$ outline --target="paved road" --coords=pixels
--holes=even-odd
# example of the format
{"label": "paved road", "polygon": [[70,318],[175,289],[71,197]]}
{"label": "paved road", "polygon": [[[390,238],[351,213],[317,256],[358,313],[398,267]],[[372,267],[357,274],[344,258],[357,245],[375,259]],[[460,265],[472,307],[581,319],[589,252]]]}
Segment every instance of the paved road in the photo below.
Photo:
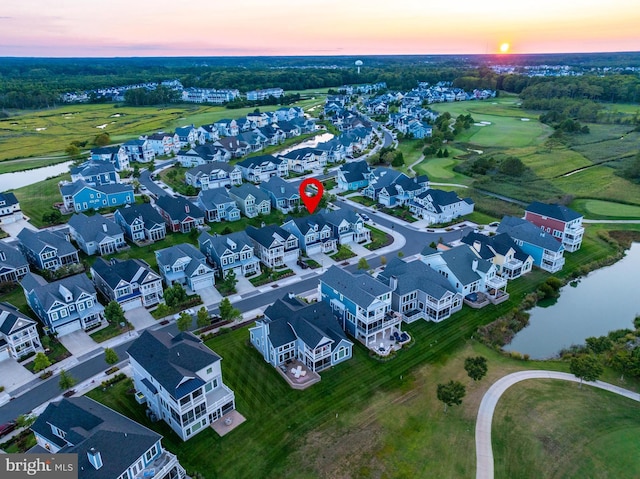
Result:
{"label": "paved road", "polygon": [[[484,395],[478,411],[475,434],[477,463],[476,479],[494,479],[494,464],[491,440],[491,432],[492,420],[496,405],[502,394],[510,387],[518,382],[530,379],[555,379],[576,382],[580,382],[574,375],[561,372],[539,370],[523,371],[507,375],[495,382]],[[640,394],[600,381],[584,383],[585,384],[612,392],[626,397],[636,401],[640,401]]]}

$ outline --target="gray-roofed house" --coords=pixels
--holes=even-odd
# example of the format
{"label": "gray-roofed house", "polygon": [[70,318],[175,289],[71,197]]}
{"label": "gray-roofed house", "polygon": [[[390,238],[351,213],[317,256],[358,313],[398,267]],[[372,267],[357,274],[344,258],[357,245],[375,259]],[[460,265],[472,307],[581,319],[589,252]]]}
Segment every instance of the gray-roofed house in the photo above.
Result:
{"label": "gray-roofed house", "polygon": [[297,148],[281,155],[281,157],[286,159],[288,163],[288,167],[289,171],[294,171],[300,173],[324,168],[327,164],[327,152],[324,150],[307,147],[302,148]]}
{"label": "gray-roofed house", "polygon": [[234,200],[230,198],[227,188],[214,188],[200,191],[197,198],[196,203],[203,211],[207,222],[233,221],[237,221],[241,219],[241,213]]}
{"label": "gray-roofed house", "polygon": [[229,271],[233,270],[236,276],[248,276],[260,273],[260,260],[255,256],[253,243],[251,239],[244,230],[224,235],[217,235],[213,236],[206,232],[203,232],[198,239],[200,251],[206,256],[207,260],[214,268],[218,277],[226,277]]}
{"label": "gray-roofed house", "polygon": [[320,300],[327,303],[339,318],[343,329],[370,349],[379,352],[379,344],[384,344],[392,337],[393,333],[402,334],[401,328],[402,316],[392,311],[392,289],[367,274],[354,275],[332,264],[325,274],[321,276],[318,288]]}
{"label": "gray-roofed house", "polygon": [[94,285],[109,301],[117,301],[125,311],[144,306],[148,308],[158,304],[163,300],[163,289],[161,276],[151,269],[149,265],[141,260],[135,259],[119,260],[114,258],[108,262],[99,257],[91,268],[91,274]]}
{"label": "gray-roofed house", "polygon": [[261,155],[247,158],[237,163],[237,165],[241,170],[243,178],[247,181],[258,183],[265,181],[274,176],[278,176],[283,178],[288,176],[288,164],[286,159],[277,158],[272,155]]}
{"label": "gray-roofed house", "polygon": [[10,358],[19,359],[28,354],[43,351],[42,345],[38,334],[36,322],[19,311],[16,307],[9,303],[4,302],[0,302],[0,361]]}
{"label": "gray-roofed house", "polygon": [[161,442],[162,436],[115,411],[85,396],[64,398],[63,400],[49,404],[31,427],[38,445],[44,452],[74,454],[78,455],[78,471],[72,472],[82,479],[126,479],[155,477],[166,479],[182,479],[187,476],[176,456],[164,449]]}
{"label": "gray-roofed house", "polygon": [[178,435],[184,441],[203,431],[214,422],[223,419],[225,415],[235,410],[235,394],[223,382],[221,367],[221,358],[192,333],[184,332],[174,336],[167,332],[145,330],[131,345],[127,351],[130,358],[135,388],[149,409],[159,418],[163,419]]}
{"label": "gray-roofed house", "polygon": [[399,258],[393,258],[376,278],[392,288],[392,309],[400,313],[407,324],[420,319],[439,322],[450,317],[453,313],[458,311],[462,308],[463,300],[462,294],[456,291],[443,276],[419,260],[407,262]]}
{"label": "gray-roofed house", "polygon": [[342,165],[340,167],[337,171],[337,187],[346,191],[356,191],[366,187],[369,182],[369,176],[371,172],[369,165],[366,160],[359,160],[357,161],[349,162]]}
{"label": "gray-roofed house", "polygon": [[243,214],[249,218],[255,217],[261,214],[266,215],[271,214],[271,201],[268,194],[254,185],[252,184],[243,184],[238,186],[234,186],[229,189],[229,195],[236,203]]}
{"label": "gray-roofed house", "polygon": [[524,219],[539,227],[562,243],[567,252],[572,252],[576,251],[580,248],[584,232],[584,227],[582,226],[583,216],[575,211],[563,205],[557,204],[548,204],[535,201],[525,208],[525,214]]}
{"label": "gray-roofed house", "polygon": [[492,236],[484,235],[479,233],[471,232],[461,239],[462,242],[472,246],[483,259],[491,260],[496,266],[499,275],[509,280],[517,278],[531,271],[533,264],[533,260],[532,256],[524,252],[508,234],[502,233]]}
{"label": "gray-roofed house", "polygon": [[[311,372],[316,373],[352,358],[352,342],[348,340],[330,306],[323,302],[306,304],[292,294],[288,294],[277,300],[265,310],[263,319],[257,320],[255,326],[249,329],[251,343],[262,355],[266,362],[286,373],[287,365],[296,360],[300,362]],[[305,386],[311,385],[306,380]]]}
{"label": "gray-roofed house", "polygon": [[236,136],[229,136],[227,137],[223,137],[214,142],[213,145],[220,147],[227,151],[231,154],[232,158],[238,158],[243,156],[249,153],[249,146],[246,142],[242,141]]}
{"label": "gray-roofed house", "polygon": [[461,199],[455,192],[436,189],[429,189],[419,194],[415,195],[409,203],[409,208],[414,217],[421,219],[427,219],[430,224],[436,224],[449,222],[459,217],[473,213],[474,207],[474,201],[470,198]]}
{"label": "gray-roofed house", "polygon": [[68,223],[71,235],[82,251],[89,255],[99,254],[100,255],[107,255],[115,253],[126,247],[123,230],[113,221],[98,214],[91,216],[87,216],[82,213],[72,215]]}
{"label": "gray-roofed house", "polygon": [[17,246],[11,245],[5,242],[0,242],[0,283],[17,282],[25,275],[29,272],[29,263],[24,255]]}
{"label": "gray-roofed house", "polygon": [[497,233],[507,233],[523,251],[532,256],[534,264],[544,270],[553,273],[561,270],[565,262],[563,254],[565,249],[563,244],[551,234],[530,222],[524,219],[508,216],[504,216],[497,229]]}
{"label": "gray-roofed house", "polygon": [[123,230],[126,238],[135,243],[140,244],[150,242],[152,243],[164,239],[166,235],[166,223],[155,208],[150,203],[143,203],[141,204],[129,205],[123,208],[118,209],[114,214],[114,220]]}
{"label": "gray-roofed house", "polygon": [[332,228],[321,214],[316,214],[308,216],[291,218],[283,223],[282,228],[298,237],[299,246],[304,253],[309,256],[316,254],[323,253],[328,254],[337,251],[338,247],[338,239],[333,234]]}
{"label": "gray-roofed house", "polygon": [[150,143],[145,139],[137,139],[124,142],[123,146],[130,162],[134,162],[147,163],[155,160],[155,153]]}
{"label": "gray-roofed house", "polygon": [[253,242],[256,254],[265,265],[270,268],[279,267],[283,267],[287,263],[294,263],[298,260],[300,253],[297,237],[291,233],[276,225],[267,225],[260,228],[256,228],[252,226],[248,226],[245,231]]}
{"label": "gray-roofed house", "polygon": [[25,227],[17,236],[19,249],[25,256],[29,263],[39,269],[55,271],[63,266],[79,263],[78,251],[70,242],[70,238],[60,232],[44,230],[40,231],[34,231]]}
{"label": "gray-roofed house", "polygon": [[180,150],[177,154],[177,159],[181,166],[186,167],[194,167],[212,162],[228,162],[231,158],[231,153],[222,147],[209,144],[206,144],[183,150]]}
{"label": "gray-roofed house", "polygon": [[214,270],[207,264],[205,256],[196,248],[192,245],[187,243],[182,243],[163,249],[155,251],[156,259],[159,271],[166,285],[170,286],[176,283],[189,287],[192,291],[196,291],[205,288],[214,286]]}
{"label": "gray-roofed house", "polygon": [[228,163],[216,161],[197,166],[188,170],[185,174],[185,181],[186,183],[202,190],[225,187],[231,185],[238,185],[242,184],[242,174],[239,167],[231,165]]}
{"label": "gray-roofed house", "polygon": [[370,241],[371,237],[371,232],[365,225],[364,221],[360,215],[350,209],[341,208],[343,209],[328,211],[320,213],[327,223],[332,229],[332,236],[338,239],[340,245],[345,245],[356,243],[362,243]]}
{"label": "gray-roofed house", "polygon": [[193,228],[198,228],[204,225],[204,213],[199,207],[188,200],[180,196],[174,197],[167,195],[159,197],[156,202],[156,207],[161,216],[165,221],[170,231],[174,232],[189,233]]}
{"label": "gray-roofed house", "polygon": [[383,206],[392,207],[407,204],[417,196],[428,188],[428,178],[423,175],[417,177],[411,178],[402,173],[389,168],[379,167],[372,171],[369,176],[369,184],[363,191],[363,195],[375,200]]}
{"label": "gray-roofed house", "polygon": [[16,196],[11,192],[0,193],[0,224],[7,224],[22,220],[24,216]]}
{"label": "gray-roofed house", "polygon": [[70,168],[72,182],[80,181],[81,180],[90,185],[101,185],[119,183],[120,181],[120,177],[113,164],[106,162],[95,162],[89,161],[77,167]]}
{"label": "gray-roofed house", "polygon": [[157,132],[159,133],[152,134],[146,137],[147,140],[150,146],[153,150],[156,156],[167,156],[173,153],[174,154],[178,152],[180,148],[180,143],[178,135],[171,133]]}
{"label": "gray-roofed house", "polygon": [[189,146],[193,148],[197,143],[201,145],[205,143],[205,138],[204,133],[198,131],[193,124],[181,127],[175,128],[175,133],[179,139],[181,149]]}
{"label": "gray-roofed house", "polygon": [[42,277],[33,273],[29,273],[22,279],[21,284],[28,304],[44,325],[44,330],[50,334],[57,334],[61,336],[80,329],[88,330],[96,328],[103,324],[103,316],[104,308],[97,300],[97,294],[93,284],[84,273],[71,276],[49,283]]}
{"label": "gray-roofed house", "polygon": [[91,149],[90,160],[96,162],[107,162],[113,164],[118,172],[130,169],[130,161],[126,149],[122,146],[110,146],[106,147]]}
{"label": "gray-roofed house", "polygon": [[421,260],[446,278],[450,285],[465,297],[465,302],[474,307],[482,307],[490,302],[497,304],[507,300],[509,296],[506,292],[507,279],[499,276],[495,265],[489,260],[483,259],[473,247],[465,244],[453,248],[434,251],[428,247],[422,254]]}
{"label": "gray-roofed house", "polygon": [[259,188],[267,193],[271,201],[271,206],[276,209],[285,214],[297,210],[300,206],[300,195],[298,185],[288,182],[277,176],[273,176],[267,181],[260,184]]}

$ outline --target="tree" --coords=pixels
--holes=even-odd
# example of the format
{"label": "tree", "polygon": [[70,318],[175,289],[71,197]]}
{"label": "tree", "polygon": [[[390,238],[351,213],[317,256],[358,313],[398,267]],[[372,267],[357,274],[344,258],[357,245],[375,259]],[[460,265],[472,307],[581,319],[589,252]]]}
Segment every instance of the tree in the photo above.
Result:
{"label": "tree", "polygon": [[34,360],[34,364],[33,368],[34,372],[39,372],[45,369],[50,366],[51,366],[51,363],[48,357],[42,352],[38,352],[35,357]]}
{"label": "tree", "polygon": [[230,293],[234,293],[236,290],[236,285],[238,281],[234,270],[230,269],[221,282],[221,286],[224,291],[228,291]]}
{"label": "tree", "polygon": [[457,405],[461,404],[462,400],[466,393],[466,390],[464,385],[458,381],[451,380],[445,384],[438,384],[437,389],[437,398],[445,404],[444,411],[446,414],[448,406]]}
{"label": "tree", "polygon": [[65,153],[70,157],[77,157],[81,152],[80,148],[75,145],[71,144],[65,149]]}
{"label": "tree", "polygon": [[509,157],[501,162],[499,169],[501,173],[511,176],[520,176],[525,170],[525,166],[519,158],[515,157]]}
{"label": "tree", "polygon": [[65,370],[63,368],[60,372],[59,383],[59,387],[63,392],[70,389],[77,384],[77,380],[69,373]]}
{"label": "tree", "polygon": [[569,367],[570,372],[580,379],[580,389],[583,381],[596,381],[603,371],[603,367],[597,357],[590,355],[581,355],[571,358]]}
{"label": "tree", "polygon": [[119,358],[117,354],[114,349],[110,348],[105,348],[104,355],[105,362],[110,366],[112,366],[116,364],[119,360]]}
{"label": "tree", "polygon": [[475,357],[469,357],[465,358],[464,367],[468,375],[472,380],[477,381],[481,379],[486,375],[488,368],[487,363],[487,359],[482,356],[477,356]]}
{"label": "tree", "polygon": [[240,318],[242,313],[238,309],[233,307],[229,299],[225,298],[219,303],[219,310],[221,319],[225,321],[232,321]]}
{"label": "tree", "polygon": [[357,266],[359,270],[367,270],[370,268],[369,264],[366,259],[367,258],[361,257],[358,262]]}
{"label": "tree", "polygon": [[202,328],[209,325],[210,323],[209,314],[207,310],[203,305],[198,311],[197,314],[197,326],[198,328]]}
{"label": "tree", "polygon": [[38,416],[31,414],[21,414],[23,415],[19,415],[16,419],[16,424],[18,428],[27,428],[31,426],[36,420]]}
{"label": "tree", "polygon": [[187,313],[183,311],[184,312],[181,312],[176,322],[176,325],[179,331],[185,331],[189,329],[191,327],[192,323],[192,317]]}
{"label": "tree", "polygon": [[94,144],[99,147],[103,147],[109,144],[110,144],[111,141],[109,133],[105,132],[98,134],[94,139]]}
{"label": "tree", "polygon": [[169,315],[170,311],[168,306],[164,303],[159,303],[156,309],[156,313],[158,317],[163,317]]}
{"label": "tree", "polygon": [[50,212],[46,213],[43,214],[42,219],[43,222],[49,224],[56,224],[61,222],[62,216],[61,212],[57,209],[56,208],[52,208]]}
{"label": "tree", "polygon": [[187,298],[186,292],[181,284],[175,283],[170,287],[165,290],[164,295],[165,301],[167,305],[171,308],[177,307],[184,302]]}
{"label": "tree", "polygon": [[382,255],[381,257],[380,255],[380,262],[382,266],[385,266],[387,264],[387,260],[386,256]]}
{"label": "tree", "polygon": [[122,323],[126,322],[126,320],[123,309],[117,301],[113,300],[107,304],[104,310],[104,315],[109,323],[118,325]]}

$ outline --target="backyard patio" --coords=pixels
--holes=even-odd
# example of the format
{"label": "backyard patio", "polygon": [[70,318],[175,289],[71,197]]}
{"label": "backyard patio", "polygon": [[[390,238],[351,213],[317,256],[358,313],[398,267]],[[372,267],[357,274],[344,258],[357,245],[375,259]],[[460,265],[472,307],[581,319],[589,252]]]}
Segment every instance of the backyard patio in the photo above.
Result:
{"label": "backyard patio", "polygon": [[321,379],[320,375],[309,368],[300,361],[296,359],[292,359],[282,364],[277,368],[278,372],[282,375],[292,388],[302,390],[320,381]]}

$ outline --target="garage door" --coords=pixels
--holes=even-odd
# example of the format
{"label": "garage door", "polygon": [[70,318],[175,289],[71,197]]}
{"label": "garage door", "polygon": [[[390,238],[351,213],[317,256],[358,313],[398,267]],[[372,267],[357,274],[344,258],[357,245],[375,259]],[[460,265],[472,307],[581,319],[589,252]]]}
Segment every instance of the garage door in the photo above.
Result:
{"label": "garage door", "polygon": [[7,348],[2,348],[4,349],[0,349],[0,361],[2,361],[10,358],[9,352]]}
{"label": "garage door", "polygon": [[139,296],[138,298],[131,299],[121,303],[120,304],[123,310],[124,311],[128,311],[135,308],[142,307],[142,300]]}
{"label": "garage door", "polygon": [[204,279],[200,279],[192,281],[192,289],[195,291],[205,288],[214,286],[213,285],[213,283],[211,279],[205,278]]}
{"label": "garage door", "polygon": [[79,320],[76,320],[61,326],[57,326],[56,328],[56,332],[57,332],[59,336],[62,336],[81,329],[81,324]]}
{"label": "garage door", "polygon": [[289,262],[295,263],[297,260],[299,255],[297,250],[292,251],[294,252],[285,253],[284,258],[285,263],[291,263]]}

